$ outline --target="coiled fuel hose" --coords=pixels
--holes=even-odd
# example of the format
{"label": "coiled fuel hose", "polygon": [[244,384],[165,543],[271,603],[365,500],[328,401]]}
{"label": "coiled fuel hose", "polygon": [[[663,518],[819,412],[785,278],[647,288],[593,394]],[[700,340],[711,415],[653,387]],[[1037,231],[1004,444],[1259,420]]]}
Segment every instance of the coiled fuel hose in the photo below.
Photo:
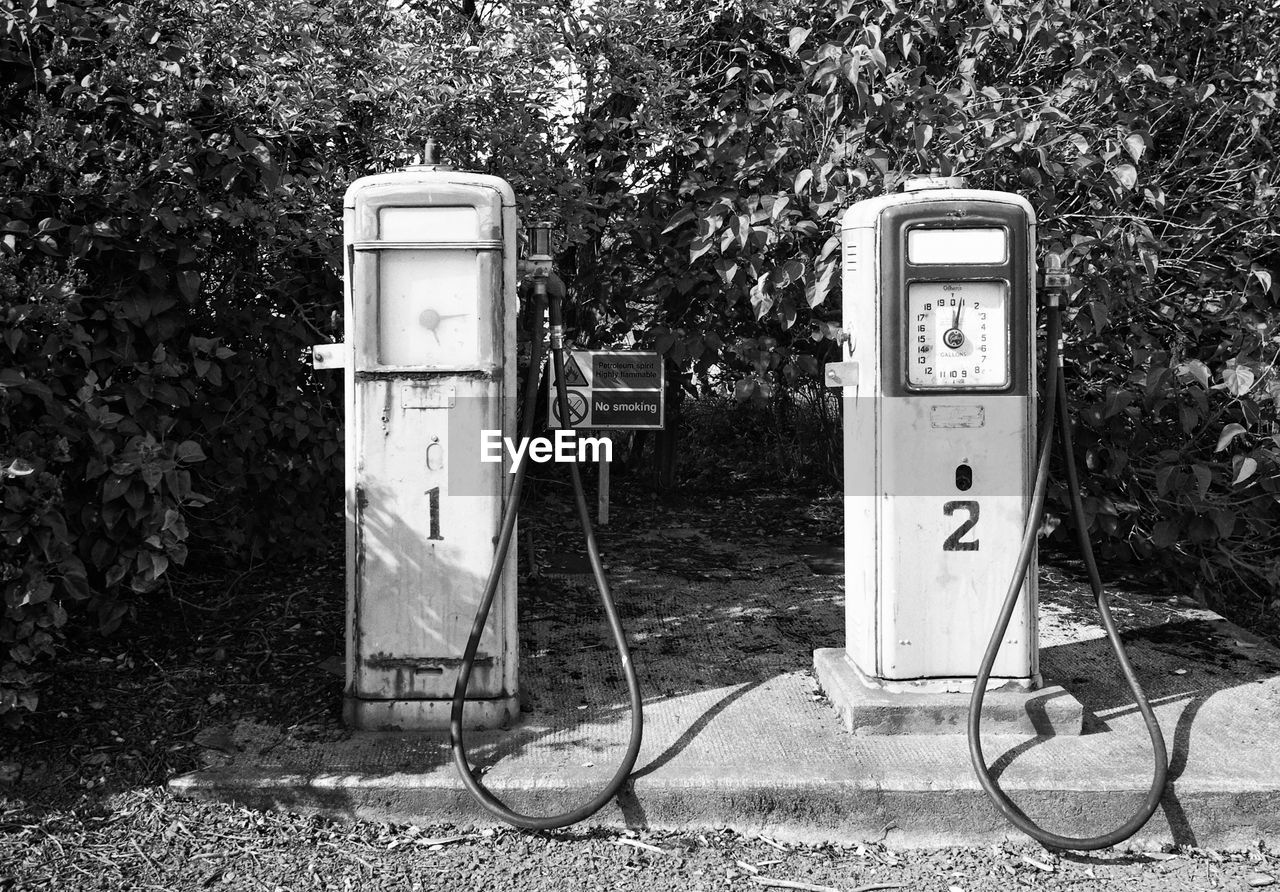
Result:
{"label": "coiled fuel hose", "polygon": [[[621,790],[633,770],[642,742],[643,720],[641,692],[624,633],[601,560],[577,463],[569,463],[578,516],[583,530],[588,556],[602,605],[619,656],[630,699],[631,725],[627,748],[618,769],[606,786],[590,801],[571,811],[546,817],[521,814],[508,807],[483,785],[471,768],[465,746],[462,726],[466,691],[483,631],[499,584],[512,537],[527,466],[527,449],[518,461],[502,520],[496,552],[462,657],[452,703],[450,725],[453,759],[466,789],[489,813],[514,826],[534,830],[548,830],[570,826],[595,814]],[[534,340],[529,373],[532,384],[526,384],[522,436],[527,440],[532,430],[537,391],[536,380],[542,362],[541,335],[542,310],[547,301],[545,279],[535,280]],[[550,302],[551,357],[554,367],[560,418],[569,419],[568,391],[565,383],[563,329],[560,297],[553,295]]]}
{"label": "coiled fuel hose", "polygon": [[[1024,833],[1047,846],[1067,850],[1094,850],[1116,845],[1139,832],[1159,806],[1166,783],[1168,764],[1165,742],[1156,717],[1131,666],[1109,606],[1108,594],[1103,588],[1090,543],[1073,450],[1065,382],[1061,374],[1061,312],[1056,295],[1051,295],[1047,318],[1046,409],[1032,503],[1026,523],[1017,566],[977,674],[970,703],[967,730],[971,762],[984,791],[1008,821]],[[1023,585],[1035,549],[1038,526],[1044,507],[1056,410],[1060,418],[1069,493],[1079,544],[1095,601],[1106,634],[1145,723],[1152,744],[1154,767],[1152,783],[1141,807],[1125,824],[1105,834],[1080,838],[1063,836],[1043,829],[1028,818],[996,784],[987,767],[980,742],[981,710],[990,675]]]}

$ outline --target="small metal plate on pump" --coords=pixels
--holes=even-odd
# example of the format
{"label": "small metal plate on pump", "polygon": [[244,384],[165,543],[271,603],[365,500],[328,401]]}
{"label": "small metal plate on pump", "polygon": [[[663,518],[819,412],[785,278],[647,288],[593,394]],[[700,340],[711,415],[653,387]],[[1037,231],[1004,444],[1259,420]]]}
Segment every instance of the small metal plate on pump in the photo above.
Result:
{"label": "small metal plate on pump", "polygon": [[317,369],[333,369],[344,368],[346,364],[346,345],[343,343],[316,345],[312,347],[313,367]]}
{"label": "small metal plate on pump", "polygon": [[859,383],[859,364],[856,360],[836,363],[826,363],[824,379],[826,386],[830,388],[845,387],[857,387]]}
{"label": "small metal plate on pump", "polygon": [[403,399],[403,406],[404,410],[415,409],[453,408],[455,404],[455,386],[412,386],[406,390]]}
{"label": "small metal plate on pump", "polygon": [[981,406],[933,405],[930,409],[930,422],[932,428],[979,428],[985,426],[985,409]]}

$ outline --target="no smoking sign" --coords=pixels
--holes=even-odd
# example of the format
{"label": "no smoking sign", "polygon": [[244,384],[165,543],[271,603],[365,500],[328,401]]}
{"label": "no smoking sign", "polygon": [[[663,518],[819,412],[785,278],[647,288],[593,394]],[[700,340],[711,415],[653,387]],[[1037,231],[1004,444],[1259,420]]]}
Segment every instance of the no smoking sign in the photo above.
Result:
{"label": "no smoking sign", "polygon": [[[568,394],[569,427],[577,429],[662,429],[664,418],[664,369],[661,356],[655,352],[621,351],[572,351],[565,361],[564,378]],[[550,397],[549,426],[557,428],[566,426],[560,416],[557,381],[552,363]]]}

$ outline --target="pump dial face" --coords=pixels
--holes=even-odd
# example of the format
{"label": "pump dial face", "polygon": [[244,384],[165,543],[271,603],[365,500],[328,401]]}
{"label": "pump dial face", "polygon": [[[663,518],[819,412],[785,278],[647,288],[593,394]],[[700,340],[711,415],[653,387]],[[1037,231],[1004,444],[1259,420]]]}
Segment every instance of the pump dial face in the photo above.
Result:
{"label": "pump dial face", "polygon": [[379,278],[383,296],[380,311],[381,362],[388,365],[465,367],[478,361],[478,280],[475,252],[444,250],[428,251],[398,250],[384,252],[380,258]]}
{"label": "pump dial face", "polygon": [[934,389],[997,388],[1010,384],[1009,351],[1009,325],[1007,287],[1004,282],[982,281],[914,282],[908,286],[907,384],[913,388]]}

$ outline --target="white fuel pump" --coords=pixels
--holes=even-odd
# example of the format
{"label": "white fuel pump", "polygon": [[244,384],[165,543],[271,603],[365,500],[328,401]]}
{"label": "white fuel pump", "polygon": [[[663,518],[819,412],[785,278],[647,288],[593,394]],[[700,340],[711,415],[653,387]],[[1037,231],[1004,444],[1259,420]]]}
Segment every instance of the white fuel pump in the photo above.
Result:
{"label": "white fuel pump", "polygon": [[[1034,463],[1033,262],[1035,212],[1020,195],[961,189],[959,181],[929,181],[909,185],[909,191],[856,203],[844,216],[844,325],[857,339],[848,343],[849,371],[857,371],[856,392],[846,386],[845,448],[846,651],[866,679],[887,688],[967,690],[974,676],[996,595],[1015,556],[1027,510]],[[993,673],[1000,681],[1030,688],[1039,685],[1035,577],[1032,572]]]}
{"label": "white fuel pump", "polygon": [[[427,730],[447,727],[469,623],[483,592],[506,497],[503,465],[481,462],[476,445],[483,429],[512,429],[514,420],[517,226],[513,190],[500,178],[457,171],[434,162],[429,152],[423,165],[357,180],[349,187],[344,204],[346,342],[314,349],[317,368],[345,367],[347,631],[344,715],[349,726],[372,730]],[[488,628],[471,674],[469,720],[477,727],[504,726],[518,715],[515,560],[510,556],[495,595],[495,622]]]}
{"label": "white fuel pump", "polygon": [[[569,466],[589,556],[628,689],[633,718],[626,752],[612,780],[590,802],[563,814],[541,817],[518,814],[496,798],[469,767],[463,729],[506,727],[517,717],[516,553],[510,551],[527,464],[523,449],[515,468],[481,459],[481,432],[515,430],[516,217],[513,191],[501,178],[458,171],[434,161],[434,141],[428,141],[422,165],[355,181],[347,192],[344,208],[347,342],[314,348],[315,367],[346,369],[347,623],[345,719],[352,727],[374,730],[450,730],[454,759],[465,787],[489,812],[516,826],[536,830],[568,826],[594,814],[623,788],[639,755],[643,725],[641,690],[600,557],[578,468]],[[549,223],[531,228],[531,263],[535,285],[534,346],[525,394],[523,438],[530,437],[542,358],[541,333],[552,259]],[[562,413],[568,416],[560,300],[550,304],[551,341]]]}
{"label": "white fuel pump", "polygon": [[[427,142],[422,165],[356,180],[348,190],[344,204],[346,342],[314,347],[314,364],[319,369],[345,368],[347,633],[344,719],[353,727],[372,730],[450,730],[454,760],[465,786],[489,812],[521,828],[548,829],[570,825],[594,814],[624,786],[639,754],[644,720],[639,684],[599,554],[578,468],[569,466],[590,560],[628,689],[633,718],[627,748],[615,776],[591,802],[563,814],[540,817],[515,813],[485,788],[468,763],[463,729],[506,727],[518,716],[515,552],[510,551],[527,464],[524,449],[510,474],[502,462],[482,461],[482,431],[510,433],[515,429],[517,228],[514,193],[504,180],[436,164],[434,141]],[[534,346],[525,394],[523,438],[530,437],[542,358],[541,335],[552,259],[549,223],[532,228],[530,259],[535,283]],[[561,307],[557,296],[550,303],[551,339],[562,414],[567,416]]]}
{"label": "white fuel pump", "polygon": [[[1073,850],[1110,846],[1138,832],[1158,806],[1167,774],[1167,756],[1158,724],[1129,664],[1107,606],[1089,546],[1071,448],[1059,358],[1061,269],[1047,276],[1046,403],[1039,458],[1035,449],[1035,214],[1027,200],[1010,193],[966,189],[959,178],[932,178],[910,182],[904,192],[858,202],[843,219],[845,361],[827,367],[827,384],[845,389],[846,646],[843,661],[817,651],[818,678],[852,674],[856,683],[842,686],[854,698],[863,687],[893,696],[971,691],[967,728],[972,764],[985,791],[1011,823],[1046,845]],[[1055,410],[1061,410],[1076,521],[1101,617],[1152,739],[1155,767],[1151,789],[1140,811],[1116,831],[1081,839],[1060,836],[1034,825],[996,786],[984,762],[980,736],[983,703],[989,688],[1033,690],[1042,684],[1038,666],[1036,537],[1044,505]]]}

